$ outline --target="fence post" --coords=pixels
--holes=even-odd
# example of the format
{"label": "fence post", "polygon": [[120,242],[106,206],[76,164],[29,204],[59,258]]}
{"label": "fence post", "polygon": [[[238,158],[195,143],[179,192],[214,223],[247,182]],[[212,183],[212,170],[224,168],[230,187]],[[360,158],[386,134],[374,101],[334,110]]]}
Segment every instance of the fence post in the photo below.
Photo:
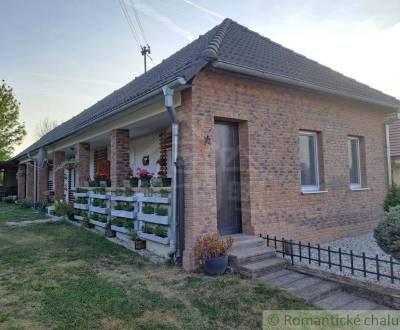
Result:
{"label": "fence post", "polygon": [[267,247],[269,247],[269,234],[267,234]]}
{"label": "fence post", "polygon": [[302,247],[301,242],[300,240],[298,245],[299,247],[299,254],[300,262],[302,262]]}
{"label": "fence post", "polygon": [[330,246],[328,246],[328,264],[330,270],[331,268],[331,253]]}
{"label": "fence post", "polygon": [[364,276],[365,278],[367,274],[366,271],[366,261],[365,252],[362,253],[363,265],[363,270]]}
{"label": "fence post", "polygon": [[277,248],[277,240],[275,235],[274,237],[274,245],[275,251]]}
{"label": "fence post", "polygon": [[283,259],[285,256],[285,246],[284,239],[282,236],[282,253]]}
{"label": "fence post", "polygon": [[311,263],[311,246],[309,241],[308,243],[308,259],[310,265]]}
{"label": "fence post", "polygon": [[379,282],[380,278],[380,274],[379,261],[379,257],[377,253],[376,256],[376,265],[377,279]]}
{"label": "fence post", "polygon": [[317,247],[318,249],[318,265],[321,266],[321,254],[320,245],[319,243]]}
{"label": "fence post", "polygon": [[390,258],[390,267],[391,279],[391,283],[394,283],[394,276],[393,263],[393,259],[391,255]]}
{"label": "fence post", "polygon": [[350,258],[351,268],[351,272],[354,276],[354,263],[353,254],[353,250],[350,250]]}
{"label": "fence post", "polygon": [[341,272],[342,270],[342,256],[341,249],[339,246],[339,266]]}
{"label": "fence post", "polygon": [[291,261],[292,265],[294,265],[294,261],[293,250],[293,242],[294,241],[290,240],[290,247]]}

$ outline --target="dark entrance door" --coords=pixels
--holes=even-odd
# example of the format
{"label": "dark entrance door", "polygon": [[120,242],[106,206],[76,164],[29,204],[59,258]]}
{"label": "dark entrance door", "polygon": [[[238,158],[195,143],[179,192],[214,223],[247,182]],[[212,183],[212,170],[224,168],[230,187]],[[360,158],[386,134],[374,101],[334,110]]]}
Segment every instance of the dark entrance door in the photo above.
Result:
{"label": "dark entrance door", "polygon": [[218,226],[219,234],[224,235],[233,234],[242,232],[241,206],[240,179],[240,166],[238,125],[236,123],[222,122],[215,122],[216,134],[216,174]]}

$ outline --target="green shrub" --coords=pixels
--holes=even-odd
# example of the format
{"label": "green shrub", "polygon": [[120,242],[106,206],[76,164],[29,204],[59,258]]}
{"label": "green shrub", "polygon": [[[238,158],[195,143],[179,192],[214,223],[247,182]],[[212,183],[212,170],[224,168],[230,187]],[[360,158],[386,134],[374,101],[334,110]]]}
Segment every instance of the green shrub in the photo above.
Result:
{"label": "green shrub", "polygon": [[86,204],[84,205],[88,204],[88,199],[86,198],[79,197],[81,198],[77,198],[75,202],[75,203],[80,204]]}
{"label": "green shrub", "polygon": [[155,207],[149,204],[144,204],[142,207],[142,213],[147,214],[154,214],[155,209],[153,208]]}
{"label": "green shrub", "polygon": [[58,201],[60,202],[56,202],[55,205],[54,211],[57,216],[73,216],[75,212],[74,208],[70,205],[69,204],[62,201]]}
{"label": "green shrub", "polygon": [[105,194],[106,192],[106,188],[103,186],[99,187],[97,187],[94,189],[93,190],[94,193],[97,194]]}
{"label": "green shrub", "polygon": [[86,189],[78,187],[77,189],[76,187],[76,193],[87,193],[88,191],[88,189]]}
{"label": "green shrub", "polygon": [[32,208],[33,206],[33,200],[29,198],[26,198],[19,201],[19,206],[22,208]]}
{"label": "green shrub", "polygon": [[392,185],[391,185],[384,201],[384,209],[385,211],[389,211],[390,208],[393,207],[400,205],[400,186],[395,184],[394,184]]}
{"label": "green shrub", "polygon": [[160,225],[157,225],[154,229],[153,231],[155,235],[160,237],[164,238],[168,236],[167,231],[168,230],[164,227]]}
{"label": "green shrub", "polygon": [[15,198],[12,196],[8,196],[6,197],[2,200],[6,203],[12,204],[15,203]]}
{"label": "green shrub", "polygon": [[168,214],[168,209],[164,207],[158,206],[157,208],[156,206],[155,213],[156,215],[163,216],[167,216]]}
{"label": "green shrub", "polygon": [[374,236],[379,246],[385,251],[391,253],[400,252],[400,206],[396,207],[392,207],[386,214],[383,220],[380,221],[374,232]]}
{"label": "green shrub", "polygon": [[161,195],[160,196],[165,198],[169,196],[170,192],[169,190],[162,188],[164,189],[161,189],[157,192]]}
{"label": "green shrub", "polygon": [[92,205],[95,207],[104,208],[108,207],[107,206],[107,201],[102,199],[93,199]]}
{"label": "green shrub", "polygon": [[145,224],[147,225],[143,225],[141,228],[141,230],[143,233],[152,234],[154,233],[154,228],[152,226]]}
{"label": "green shrub", "polygon": [[83,226],[88,227],[90,226],[90,219],[88,214],[85,214],[83,217],[82,224]]}
{"label": "green shrub", "polygon": [[114,205],[114,209],[116,210],[120,210],[129,211],[129,212],[133,211],[134,207],[133,205],[132,205],[128,202],[118,202],[118,203]]}

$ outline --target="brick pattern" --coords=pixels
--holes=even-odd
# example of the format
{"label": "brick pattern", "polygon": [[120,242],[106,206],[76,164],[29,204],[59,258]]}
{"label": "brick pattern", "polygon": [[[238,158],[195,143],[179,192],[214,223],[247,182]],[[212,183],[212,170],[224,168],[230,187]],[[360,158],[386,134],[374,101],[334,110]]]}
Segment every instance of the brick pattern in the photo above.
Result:
{"label": "brick pattern", "polygon": [[[184,267],[191,270],[196,266],[190,249],[198,235],[217,230],[215,172],[215,146],[214,119],[222,119],[239,121],[241,163],[243,228],[246,233],[265,233],[316,242],[321,242],[370,230],[383,215],[382,204],[386,191],[386,176],[384,119],[385,113],[379,109],[338,99],[255,81],[211,70],[202,71],[194,80],[191,91],[184,91],[183,104],[178,110],[181,127],[180,151],[185,160],[185,211],[186,249],[184,255]],[[320,132],[323,148],[323,183],[327,193],[303,195],[300,191],[300,173],[298,135],[299,130],[311,130]],[[354,191],[348,190],[349,178],[347,140],[348,135],[364,136],[366,173],[370,190]],[[204,143],[207,135],[211,138],[211,144]]]}
{"label": "brick pattern", "polygon": [[59,167],[65,160],[65,152],[61,151],[56,151],[53,155],[53,182],[54,194],[54,198],[56,201],[65,199],[64,198],[64,169]]}
{"label": "brick pattern", "polygon": [[26,196],[26,165],[24,164],[20,164],[19,166],[18,164],[18,169],[17,188],[18,192],[17,190],[18,199],[20,200],[25,198]]}
{"label": "brick pattern", "polygon": [[117,130],[112,130],[111,135],[111,185],[114,187],[122,186],[124,180],[128,174],[130,170],[129,157],[129,130],[115,129]]}
{"label": "brick pattern", "polygon": [[75,162],[78,164],[76,168],[75,177],[75,185],[79,187],[83,185],[83,182],[87,180],[87,179],[90,175],[90,145],[86,143],[78,143],[76,146]]}
{"label": "brick pattern", "polygon": [[26,165],[26,198],[29,199],[33,199],[34,191],[34,163],[32,162],[28,162]]}
{"label": "brick pattern", "polygon": [[38,168],[37,181],[38,200],[39,202],[43,202],[47,201],[48,197],[48,167],[46,164],[44,167]]}

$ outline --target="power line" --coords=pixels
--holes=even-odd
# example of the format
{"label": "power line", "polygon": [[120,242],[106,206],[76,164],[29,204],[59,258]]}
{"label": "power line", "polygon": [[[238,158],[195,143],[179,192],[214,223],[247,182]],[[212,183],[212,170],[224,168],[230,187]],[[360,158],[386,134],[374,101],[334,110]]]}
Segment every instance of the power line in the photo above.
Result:
{"label": "power line", "polygon": [[148,44],[145,33],[143,27],[141,23],[140,17],[135,7],[134,1],[132,0],[130,0],[131,6],[136,20],[142,35],[143,39],[146,45],[147,44]]}
{"label": "power line", "polygon": [[125,5],[124,0],[119,0],[119,3],[128,25],[133,37],[138,45],[138,46],[141,50],[142,46],[139,39],[134,25],[127,9]]}

